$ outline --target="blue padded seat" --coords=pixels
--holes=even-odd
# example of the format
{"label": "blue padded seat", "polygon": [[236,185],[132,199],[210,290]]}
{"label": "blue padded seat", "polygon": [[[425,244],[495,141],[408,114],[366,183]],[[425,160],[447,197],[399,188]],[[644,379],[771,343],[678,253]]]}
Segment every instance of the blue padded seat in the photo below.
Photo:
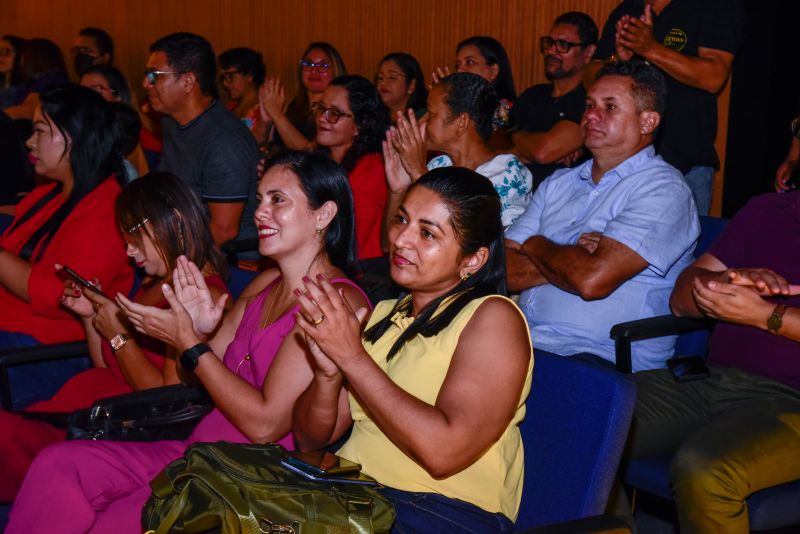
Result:
{"label": "blue padded seat", "polygon": [[524,486],[519,516],[515,526],[520,530],[599,515],[604,511],[628,432],[635,402],[635,385],[625,376],[607,367],[570,358],[534,352],[534,368],[531,395],[527,402],[527,414],[520,426],[524,447],[525,465]]}

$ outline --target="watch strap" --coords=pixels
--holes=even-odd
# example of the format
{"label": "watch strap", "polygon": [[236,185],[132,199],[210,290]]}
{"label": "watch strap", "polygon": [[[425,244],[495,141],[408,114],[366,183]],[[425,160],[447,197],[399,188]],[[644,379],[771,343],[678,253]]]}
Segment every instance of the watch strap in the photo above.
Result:
{"label": "watch strap", "polygon": [[199,362],[199,359],[202,355],[211,351],[210,347],[204,343],[199,343],[183,352],[180,357],[180,364],[188,371],[194,371]]}
{"label": "watch strap", "polygon": [[773,310],[772,314],[770,316],[767,320],[767,326],[770,333],[777,335],[783,323],[782,318],[787,309],[787,306],[782,304],[777,304]]}

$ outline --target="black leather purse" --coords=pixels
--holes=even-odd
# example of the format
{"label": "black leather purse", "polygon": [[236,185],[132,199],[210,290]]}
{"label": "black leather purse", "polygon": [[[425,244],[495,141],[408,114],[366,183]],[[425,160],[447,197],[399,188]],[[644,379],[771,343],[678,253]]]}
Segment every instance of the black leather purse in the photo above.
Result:
{"label": "black leather purse", "polygon": [[67,439],[71,440],[78,439],[130,441],[182,440],[187,438],[201,418],[213,409],[213,403],[206,391],[199,387],[179,384],[143,390],[99,400],[91,408],[78,410],[68,416]]}

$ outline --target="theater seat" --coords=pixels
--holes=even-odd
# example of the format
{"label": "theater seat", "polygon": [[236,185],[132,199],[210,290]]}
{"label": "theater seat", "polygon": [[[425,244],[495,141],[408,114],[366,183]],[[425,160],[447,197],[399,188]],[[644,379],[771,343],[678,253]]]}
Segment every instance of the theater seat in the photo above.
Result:
{"label": "theater seat", "polygon": [[603,366],[570,358],[543,354],[538,356],[534,350],[533,382],[525,419],[520,426],[524,446],[525,464],[524,486],[519,516],[516,525],[518,531],[551,525],[546,531],[556,531],[556,524],[599,515],[604,512],[610,490],[615,477],[632,416],[635,399],[635,386],[627,377]]}

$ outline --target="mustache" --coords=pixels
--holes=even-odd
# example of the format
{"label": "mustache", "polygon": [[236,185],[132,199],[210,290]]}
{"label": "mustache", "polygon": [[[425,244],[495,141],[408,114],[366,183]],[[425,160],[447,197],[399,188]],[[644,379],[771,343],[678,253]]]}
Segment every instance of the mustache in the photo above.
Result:
{"label": "mustache", "polygon": [[563,62],[561,59],[556,56],[552,55],[547,55],[546,54],[545,59],[546,62],[550,60],[557,62],[560,64],[564,63]]}

